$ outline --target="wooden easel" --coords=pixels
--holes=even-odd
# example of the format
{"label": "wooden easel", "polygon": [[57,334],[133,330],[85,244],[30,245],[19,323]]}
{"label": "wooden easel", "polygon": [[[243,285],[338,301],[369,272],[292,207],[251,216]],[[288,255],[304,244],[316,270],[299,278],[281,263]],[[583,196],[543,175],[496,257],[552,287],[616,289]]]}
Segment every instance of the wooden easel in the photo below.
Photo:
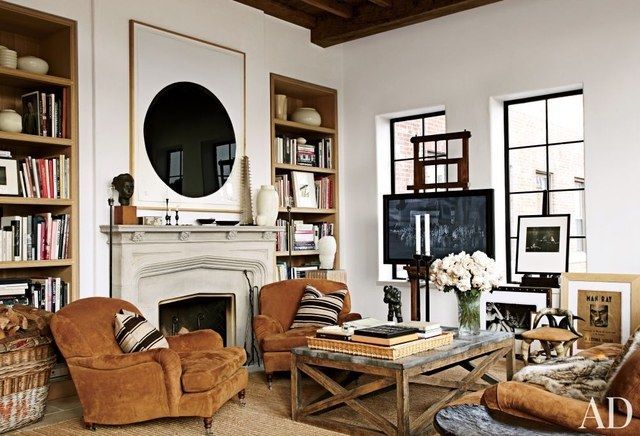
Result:
{"label": "wooden easel", "polygon": [[[410,139],[413,145],[413,157],[414,181],[413,185],[408,185],[407,189],[417,193],[428,190],[443,190],[458,189],[467,190],[469,183],[469,141],[471,134],[468,130],[464,131],[433,135],[417,136]],[[425,295],[425,320],[430,321],[430,304],[428,284],[428,272],[430,264],[433,259],[429,256],[425,266],[407,265],[403,268],[407,273],[411,288],[411,320],[421,320],[420,301],[420,283],[422,279],[427,283]],[[449,150],[449,141],[461,140],[462,144],[461,151],[462,156],[451,158]],[[433,156],[429,156],[426,152],[421,153],[421,146],[426,143],[432,143],[436,144]],[[435,183],[427,183],[425,179],[425,172],[433,166]],[[445,166],[445,183],[438,183],[438,166]],[[449,167],[456,165],[456,182],[449,182]],[[444,153],[439,153],[437,143],[445,141]]]}

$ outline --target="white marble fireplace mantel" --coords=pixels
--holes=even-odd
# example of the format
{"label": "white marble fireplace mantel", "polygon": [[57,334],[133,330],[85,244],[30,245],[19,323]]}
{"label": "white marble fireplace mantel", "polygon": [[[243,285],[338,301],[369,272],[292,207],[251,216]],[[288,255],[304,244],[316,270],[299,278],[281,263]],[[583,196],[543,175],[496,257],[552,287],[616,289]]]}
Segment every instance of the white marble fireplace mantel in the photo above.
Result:
{"label": "white marble fireplace mantel", "polygon": [[[167,300],[198,294],[235,294],[236,322],[235,338],[228,338],[238,346],[244,345],[246,332],[250,326],[248,285],[244,273],[246,269],[253,285],[260,287],[275,280],[275,233],[285,230],[281,227],[244,226],[164,226],[119,225],[113,227],[113,297],[124,299],[137,306],[149,321],[158,326],[158,308],[160,303]],[[108,242],[109,226],[104,225],[99,227]]]}

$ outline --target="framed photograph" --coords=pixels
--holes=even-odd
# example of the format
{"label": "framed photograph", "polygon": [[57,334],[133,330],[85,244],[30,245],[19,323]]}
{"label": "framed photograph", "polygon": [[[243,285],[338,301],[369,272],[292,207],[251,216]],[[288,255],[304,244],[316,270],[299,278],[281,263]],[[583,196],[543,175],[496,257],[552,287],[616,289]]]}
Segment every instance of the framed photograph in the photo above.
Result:
{"label": "framed photograph", "polygon": [[516,262],[516,274],[560,274],[568,270],[569,260],[569,245],[570,215],[565,213],[560,215],[534,216],[518,216],[518,223]]}
{"label": "framed photograph", "polygon": [[577,350],[586,349],[604,343],[624,343],[640,324],[640,275],[630,274],[564,273],[561,280],[561,307],[569,310],[584,319],[577,322],[577,329],[583,336],[576,344]]}
{"label": "framed photograph", "polygon": [[522,291],[514,286],[514,290],[496,290],[491,293],[482,293],[480,307],[480,328],[492,331],[500,331],[514,333],[516,340],[516,354],[520,355],[521,339],[521,334],[531,329],[536,312],[544,308],[551,307],[552,301],[552,289],[539,289]]}
{"label": "framed photograph", "polygon": [[453,253],[483,251],[490,257],[494,257],[494,208],[493,204],[494,194],[492,189],[490,189],[383,195],[383,258],[385,264],[411,264],[416,250],[417,230],[416,216],[429,215],[429,234],[431,255],[439,259]]}
{"label": "framed photograph", "polygon": [[316,208],[318,207],[317,203],[314,174],[309,172],[292,171],[295,206],[301,208]]}
{"label": "framed photograph", "polygon": [[19,193],[17,165],[17,161],[13,159],[8,159],[0,158],[0,195],[18,195]]}

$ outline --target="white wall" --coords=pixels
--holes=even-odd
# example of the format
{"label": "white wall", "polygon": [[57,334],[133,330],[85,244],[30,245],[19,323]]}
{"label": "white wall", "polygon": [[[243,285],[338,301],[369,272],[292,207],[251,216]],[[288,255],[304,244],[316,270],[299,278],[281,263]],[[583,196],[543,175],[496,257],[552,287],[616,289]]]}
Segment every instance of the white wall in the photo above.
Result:
{"label": "white wall", "polygon": [[[261,184],[270,183],[269,106],[269,72],[275,72],[335,88],[341,92],[341,48],[323,49],[309,43],[309,31],[265,15],[259,11],[229,0],[41,0],[12,0],[16,3],[77,20],[79,25],[80,143],[80,205],[81,219],[80,252],[80,296],[85,297],[95,295],[108,295],[108,249],[105,237],[98,230],[99,225],[108,223],[107,188],[114,175],[129,171],[129,20],[134,19],[243,51],[246,55],[247,102],[246,107],[246,151],[252,163],[252,180],[255,190]],[[198,215],[181,214],[181,222],[188,222]]]}
{"label": "white wall", "polygon": [[[376,116],[419,108],[445,106],[448,131],[467,129],[472,132],[470,177],[472,188],[496,188],[496,244],[498,259],[504,262],[504,195],[502,131],[499,125],[502,99],[524,93],[543,93],[551,90],[584,87],[588,268],[590,272],[640,273],[640,211],[639,172],[636,165],[640,160],[640,88],[637,81],[640,76],[640,8],[636,0],[617,0],[614,5],[598,0],[506,0],[498,3],[345,44],[343,48],[344,67],[343,146],[348,152],[342,162],[342,184],[347,187],[343,199],[342,258],[348,270],[355,308],[363,313],[384,316],[385,312],[378,276],[378,219],[381,209],[377,184],[370,176],[372,168],[376,168],[376,138]],[[454,295],[432,292],[432,320],[453,324],[456,318]],[[409,308],[409,293],[404,291],[405,317]],[[389,177],[386,168],[378,177]]]}
{"label": "white wall", "polygon": [[[635,0],[616,0],[616,7],[599,0],[509,0],[323,50],[309,43],[308,31],[266,16],[257,10],[226,0],[11,0],[17,3],[78,20],[79,30],[80,142],[80,192],[81,296],[107,295],[107,245],[97,226],[107,222],[106,187],[113,176],[129,169],[128,64],[128,20],[133,18],[247,52],[247,152],[252,161],[254,187],[269,181],[269,147],[268,72],[275,72],[338,88],[340,98],[342,261],[349,274],[355,309],[368,315],[385,316],[378,278],[378,184],[371,174],[376,165],[376,116],[419,108],[445,106],[449,131],[468,129],[472,132],[471,183],[474,188],[495,187],[498,200],[503,195],[501,130],[491,120],[500,120],[501,97],[584,85],[585,119],[587,229],[590,272],[640,272],[639,187],[640,173],[636,168],[640,155],[640,114],[638,77],[640,72],[640,10]],[[434,319],[450,323],[455,320],[455,305],[451,296],[432,293]],[[497,210],[497,252],[503,259],[503,211]],[[408,292],[403,298],[408,312]]]}

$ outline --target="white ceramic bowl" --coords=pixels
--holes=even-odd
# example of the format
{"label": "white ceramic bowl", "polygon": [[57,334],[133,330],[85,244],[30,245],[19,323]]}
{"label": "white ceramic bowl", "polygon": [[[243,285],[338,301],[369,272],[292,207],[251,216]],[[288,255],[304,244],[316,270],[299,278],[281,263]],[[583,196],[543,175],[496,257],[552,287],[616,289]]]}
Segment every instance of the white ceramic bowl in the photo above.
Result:
{"label": "white ceramic bowl", "polygon": [[34,73],[41,74],[45,74],[48,72],[49,66],[47,62],[42,59],[32,56],[26,56],[18,58],[17,63],[18,69]]}

